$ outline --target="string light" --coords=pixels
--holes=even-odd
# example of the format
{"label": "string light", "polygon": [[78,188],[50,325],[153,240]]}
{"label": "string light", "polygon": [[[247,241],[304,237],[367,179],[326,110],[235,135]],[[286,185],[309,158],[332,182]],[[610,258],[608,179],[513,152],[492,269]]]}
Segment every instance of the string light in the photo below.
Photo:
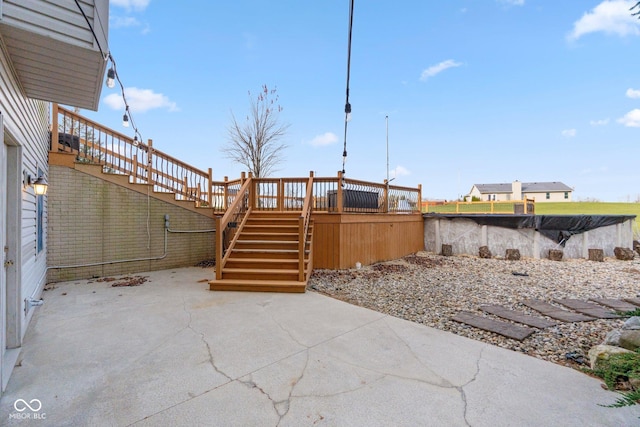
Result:
{"label": "string light", "polygon": [[111,68],[110,67],[107,74],[106,85],[109,88],[113,88],[115,85],[115,71],[112,66]]}
{"label": "string light", "polygon": [[[124,105],[125,105],[125,112],[123,116],[122,125],[125,127],[129,127],[131,126],[134,131],[134,143],[138,140],[143,141],[142,137],[136,125],[133,117],[131,113],[131,110],[126,98],[124,85],[123,84],[118,73],[116,63],[110,51],[107,56],[108,60],[112,63],[108,73],[108,77],[112,70],[115,81],[119,84]],[[107,79],[107,85],[109,88],[109,77]]]}
{"label": "string light", "polygon": [[[112,65],[107,72],[106,86],[112,89],[115,85],[115,80],[119,83],[125,107],[125,113],[123,117],[123,126],[128,128],[130,124],[134,131],[134,143],[139,136],[141,142],[142,141],[142,137],[135,124],[125,95],[124,87],[117,72],[116,64],[111,52],[106,53],[104,52],[90,20],[80,4],[79,0],[75,0],[75,4],[82,14],[91,32],[101,54],[105,61],[110,60]],[[103,31],[103,35],[106,41],[107,36],[104,32],[105,27],[100,20],[100,27]],[[99,21],[100,19],[100,14],[96,14]]]}
{"label": "string light", "polygon": [[351,105],[349,101],[349,92],[350,70],[351,52],[352,32],[353,18],[354,0],[350,1],[349,17],[348,40],[347,72],[346,89],[345,115],[344,134],[343,161],[342,169],[343,179],[343,187],[344,185],[345,166],[347,159],[347,133],[348,123],[351,119]]}

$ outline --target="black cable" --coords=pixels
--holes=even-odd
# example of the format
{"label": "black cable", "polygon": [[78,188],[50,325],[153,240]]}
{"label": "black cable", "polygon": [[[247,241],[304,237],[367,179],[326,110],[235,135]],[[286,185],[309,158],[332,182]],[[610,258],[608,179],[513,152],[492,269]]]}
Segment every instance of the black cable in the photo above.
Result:
{"label": "black cable", "polygon": [[347,156],[347,136],[348,120],[350,116],[351,112],[351,105],[349,101],[349,91],[350,71],[351,55],[352,33],[353,20],[354,0],[350,0],[349,18],[348,35],[348,43],[347,66],[346,92],[345,113],[344,139],[343,154],[343,164],[342,171],[343,175],[346,173],[345,169],[345,165]]}
{"label": "black cable", "polygon": [[74,0],[78,8],[81,12],[93,36],[93,37],[97,44],[100,52],[105,61],[107,57],[102,49],[102,48],[94,30],[91,24],[89,19],[80,5],[78,0]]}
{"label": "black cable", "polygon": [[[75,0],[76,5],[82,14],[90,30],[102,56],[106,61],[107,59],[111,61],[115,77],[121,88],[122,97],[125,105],[125,113],[131,126],[134,131],[134,144],[139,136],[141,144],[143,142],[142,137],[136,126],[126,99],[124,87],[117,72],[116,64],[111,53],[105,54],[101,47],[100,42],[91,24],[89,19],[80,5],[78,0]],[[98,18],[100,20],[99,15]]]}
{"label": "black cable", "polygon": [[140,143],[144,142],[143,141],[142,137],[133,119],[130,108],[127,101],[125,93],[125,89],[117,71],[117,66],[113,57],[110,52],[107,57],[111,62],[115,77],[120,86],[122,95],[123,101],[125,105],[125,113],[129,120],[130,125],[134,131],[134,142],[138,136],[140,139]]}

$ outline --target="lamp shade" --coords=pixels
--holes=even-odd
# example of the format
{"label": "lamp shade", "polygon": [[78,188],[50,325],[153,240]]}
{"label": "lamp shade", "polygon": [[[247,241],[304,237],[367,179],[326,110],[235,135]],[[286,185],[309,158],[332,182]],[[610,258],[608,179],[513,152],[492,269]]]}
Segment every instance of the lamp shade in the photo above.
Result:
{"label": "lamp shade", "polygon": [[48,184],[45,179],[41,176],[34,182],[33,183],[34,191],[36,195],[45,195],[47,192],[48,188]]}

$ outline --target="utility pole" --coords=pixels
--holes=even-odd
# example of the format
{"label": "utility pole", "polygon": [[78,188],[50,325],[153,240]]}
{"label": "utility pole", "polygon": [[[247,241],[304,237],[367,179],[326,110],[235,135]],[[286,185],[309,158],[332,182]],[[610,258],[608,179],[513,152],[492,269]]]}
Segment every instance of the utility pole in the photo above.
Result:
{"label": "utility pole", "polygon": [[386,167],[387,165],[386,172],[386,176],[387,184],[389,181],[389,151],[388,130],[388,116],[389,115],[385,116],[386,128]]}

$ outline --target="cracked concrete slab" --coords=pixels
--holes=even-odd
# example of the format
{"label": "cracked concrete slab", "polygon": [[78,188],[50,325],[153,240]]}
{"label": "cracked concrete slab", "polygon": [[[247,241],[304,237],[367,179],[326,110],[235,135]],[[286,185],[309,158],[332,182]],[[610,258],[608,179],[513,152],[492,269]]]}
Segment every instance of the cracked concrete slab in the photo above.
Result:
{"label": "cracked concrete slab", "polygon": [[18,418],[14,403],[19,399],[41,401],[39,426],[107,426],[150,425],[298,426],[313,425],[368,426],[387,425],[508,426],[637,425],[638,407],[615,409],[600,406],[612,403],[619,395],[601,389],[599,381],[576,371],[493,346],[378,313],[310,292],[302,294],[208,292],[206,280],[214,275],[211,269],[188,268],[146,273],[147,282],[134,288],[113,288],[106,282],[77,281],[59,284],[44,295],[45,305],[38,308],[27,334],[18,365],[0,402],[0,425],[27,425],[35,419]]}

